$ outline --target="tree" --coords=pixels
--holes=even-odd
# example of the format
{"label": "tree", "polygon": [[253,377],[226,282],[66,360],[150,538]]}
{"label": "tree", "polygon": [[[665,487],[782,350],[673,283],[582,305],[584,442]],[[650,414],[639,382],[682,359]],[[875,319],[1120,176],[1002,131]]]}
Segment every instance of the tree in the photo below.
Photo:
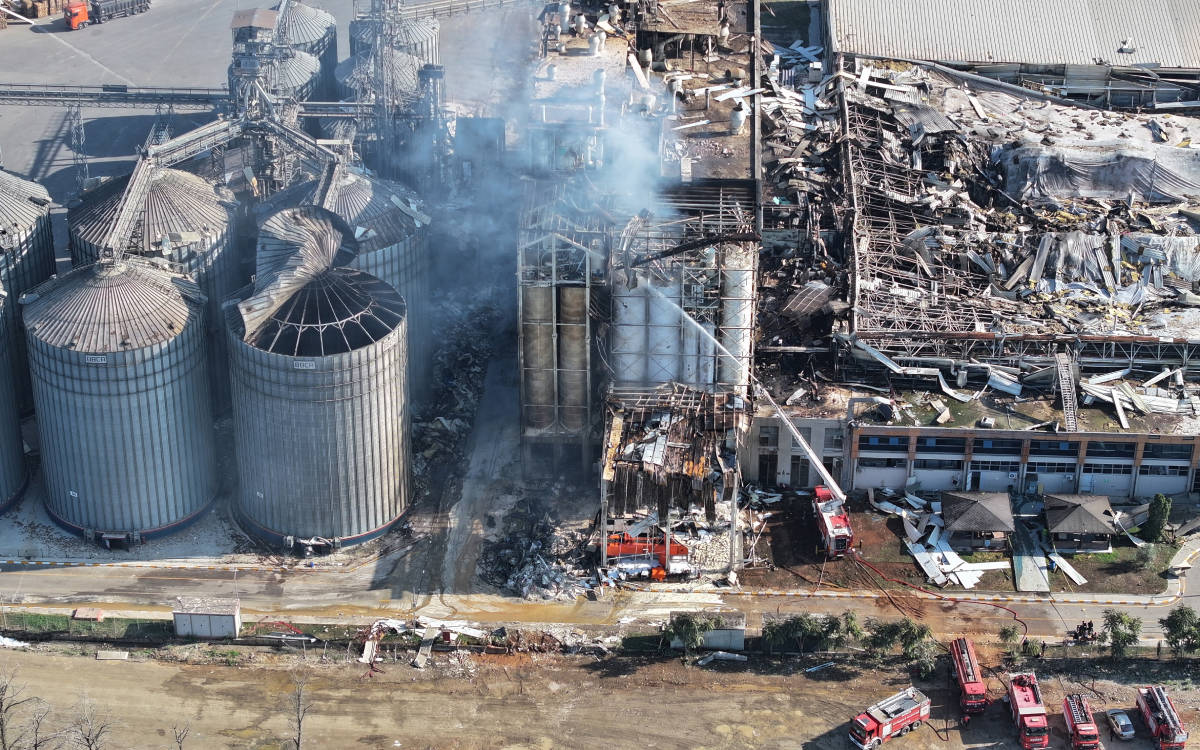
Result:
{"label": "tree", "polygon": [[1130,646],[1136,644],[1140,637],[1142,625],[1141,619],[1120,611],[1109,609],[1104,611],[1104,621],[1103,630],[1109,643],[1111,655],[1115,658],[1121,658],[1127,655]]}
{"label": "tree", "polygon": [[699,648],[703,643],[705,634],[716,627],[718,623],[714,618],[704,617],[689,613],[681,613],[674,616],[664,633],[669,641],[678,639],[687,653]]}
{"label": "tree", "polygon": [[308,698],[306,692],[309,679],[307,675],[295,671],[292,676],[293,691],[290,702],[290,718],[293,735],[291,742],[296,750],[303,750],[303,732],[304,722],[313,704]]}
{"label": "tree", "polygon": [[49,707],[42,703],[30,716],[25,725],[25,750],[57,750],[60,746],[60,741],[64,734],[63,731],[49,731],[45,726],[46,719],[50,712]]}
{"label": "tree", "polygon": [[1010,658],[1015,658],[1017,654],[1017,650],[1022,636],[1019,628],[1014,624],[1010,624],[1002,627],[999,632],[999,637],[1001,642],[1004,646]]}
{"label": "tree", "polygon": [[185,741],[190,733],[190,724],[185,723],[182,727],[175,725],[172,728],[174,739],[178,750],[184,750]]}
{"label": "tree", "polygon": [[832,651],[841,649],[848,641],[860,639],[864,633],[854,613],[846,611],[840,615],[828,615],[817,617],[806,613],[767,623],[763,628],[763,638],[769,650],[790,647],[794,647],[802,651]]}
{"label": "tree", "polygon": [[81,699],[76,708],[76,715],[69,729],[70,736],[75,745],[81,750],[104,750],[107,740],[112,728],[112,723],[106,716],[97,713],[94,703],[85,697]]}
{"label": "tree", "polygon": [[1200,616],[1190,606],[1182,605],[1171,610],[1167,617],[1159,620],[1169,647],[1177,657],[1187,654],[1200,649]]}
{"label": "tree", "polygon": [[17,681],[17,671],[12,668],[5,668],[0,673],[0,750],[14,750],[24,744],[24,734],[18,722],[19,713],[34,707],[39,699],[25,694],[27,686]]}
{"label": "tree", "polygon": [[1170,498],[1160,493],[1156,495],[1150,503],[1148,519],[1141,527],[1139,535],[1147,541],[1158,542],[1163,540],[1163,536],[1173,503]]}

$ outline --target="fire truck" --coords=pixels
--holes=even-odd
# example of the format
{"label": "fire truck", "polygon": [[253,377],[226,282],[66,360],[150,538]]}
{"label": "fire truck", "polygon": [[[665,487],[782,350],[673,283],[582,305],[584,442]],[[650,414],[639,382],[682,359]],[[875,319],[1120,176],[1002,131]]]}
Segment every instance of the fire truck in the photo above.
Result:
{"label": "fire truck", "polygon": [[897,736],[902,736],[917,728],[929,718],[931,703],[928,697],[915,688],[910,687],[873,705],[860,714],[851,722],[849,736],[854,745],[865,750],[873,750],[883,742]]}
{"label": "fire truck", "polygon": [[692,569],[689,560],[687,547],[662,534],[654,535],[646,535],[634,537],[624,533],[615,533],[608,536],[607,545],[607,559],[616,567],[649,571],[655,577],[689,573]]}
{"label": "fire truck", "polygon": [[1069,694],[1063,698],[1063,714],[1073,750],[1096,750],[1100,747],[1098,726],[1095,722],[1092,710],[1088,702],[1084,696],[1077,694]]}
{"label": "fire truck", "polygon": [[844,501],[836,499],[832,491],[827,486],[816,486],[814,492],[813,505],[819,528],[822,548],[827,558],[843,557],[853,544],[853,533]]}
{"label": "fire truck", "polygon": [[1182,750],[1188,739],[1188,733],[1165,689],[1160,686],[1138,688],[1137,706],[1159,750]]}
{"label": "fire truck", "polygon": [[1011,713],[1021,746],[1026,750],[1033,750],[1047,747],[1049,742],[1047,715],[1036,676],[1032,673],[1016,673],[1009,675],[1008,698]]}
{"label": "fire truck", "polygon": [[980,713],[985,710],[989,703],[987,696],[987,687],[971,639],[959,638],[951,642],[950,649],[956,681],[960,689],[960,705],[963,711],[968,714]]}

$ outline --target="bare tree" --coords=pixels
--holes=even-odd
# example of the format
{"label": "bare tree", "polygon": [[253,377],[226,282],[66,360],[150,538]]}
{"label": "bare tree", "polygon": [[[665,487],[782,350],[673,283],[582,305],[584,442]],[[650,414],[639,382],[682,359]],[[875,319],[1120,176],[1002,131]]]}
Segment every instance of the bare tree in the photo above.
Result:
{"label": "bare tree", "polygon": [[190,724],[185,723],[183,727],[175,726],[172,727],[177,750],[184,750],[185,741],[190,733]]}
{"label": "bare tree", "polygon": [[95,705],[88,698],[83,697],[77,707],[76,714],[69,731],[72,741],[82,750],[104,750],[107,741],[112,729],[112,723],[107,716],[97,713]]}
{"label": "bare tree", "polygon": [[26,695],[26,685],[17,681],[17,669],[9,667],[0,670],[0,750],[14,750],[21,747],[24,733],[18,723],[19,713],[34,707],[40,700],[35,697]]}
{"label": "bare tree", "polygon": [[45,725],[50,709],[44,702],[40,702],[38,707],[34,710],[25,724],[24,733],[24,750],[56,750],[60,749],[64,731],[50,731]]}
{"label": "bare tree", "polygon": [[294,746],[295,750],[303,750],[303,728],[306,717],[313,705],[306,694],[309,677],[298,671],[292,673],[293,691],[290,702],[290,719],[293,732],[293,736],[291,741]]}

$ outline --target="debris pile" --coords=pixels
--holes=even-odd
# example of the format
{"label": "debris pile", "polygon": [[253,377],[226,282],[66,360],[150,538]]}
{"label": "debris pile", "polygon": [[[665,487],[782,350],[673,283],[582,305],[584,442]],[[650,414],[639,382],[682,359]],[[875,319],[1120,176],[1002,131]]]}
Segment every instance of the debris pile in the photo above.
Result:
{"label": "debris pile", "polygon": [[553,599],[572,600],[584,595],[597,584],[596,578],[588,572],[589,564],[586,548],[588,537],[582,532],[565,529],[547,513],[541,512],[530,499],[524,498],[515,503],[513,509],[506,514],[504,532],[487,541],[477,564],[478,574],[485,582],[528,599]]}
{"label": "debris pile", "polygon": [[970,589],[977,585],[985,571],[1008,569],[1011,564],[1006,561],[979,563],[968,563],[953,551],[942,533],[945,526],[940,502],[930,502],[910,493],[905,493],[903,497],[890,490],[885,489],[880,491],[884,497],[896,499],[909,507],[904,507],[889,500],[876,500],[873,492],[869,492],[869,502],[876,509],[885,514],[899,516],[902,521],[907,539],[904,543],[930,582],[939,586],[954,584]]}

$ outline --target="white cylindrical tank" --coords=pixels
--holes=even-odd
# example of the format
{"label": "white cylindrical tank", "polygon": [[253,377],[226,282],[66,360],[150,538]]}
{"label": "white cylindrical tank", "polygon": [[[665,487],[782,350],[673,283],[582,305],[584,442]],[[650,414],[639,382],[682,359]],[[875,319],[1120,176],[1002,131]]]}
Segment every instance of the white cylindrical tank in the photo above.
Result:
{"label": "white cylindrical tank", "polygon": [[731,356],[720,355],[718,369],[719,381],[723,385],[735,388],[738,392],[745,393],[749,380],[754,329],[754,303],[756,268],[754,251],[744,245],[724,245],[724,261],[720,266],[722,302],[719,340]]}
{"label": "white cylindrical tank", "polygon": [[649,290],[648,362],[647,381],[653,384],[670,382],[679,380],[682,345],[680,310],[677,306],[680,299],[680,283],[674,279],[659,285],[652,281]]}
{"label": "white cylindrical tank", "polygon": [[643,283],[630,289],[622,276],[615,281],[612,294],[613,314],[612,355],[611,362],[614,369],[614,378],[617,383],[643,384],[647,379],[647,292]]}

